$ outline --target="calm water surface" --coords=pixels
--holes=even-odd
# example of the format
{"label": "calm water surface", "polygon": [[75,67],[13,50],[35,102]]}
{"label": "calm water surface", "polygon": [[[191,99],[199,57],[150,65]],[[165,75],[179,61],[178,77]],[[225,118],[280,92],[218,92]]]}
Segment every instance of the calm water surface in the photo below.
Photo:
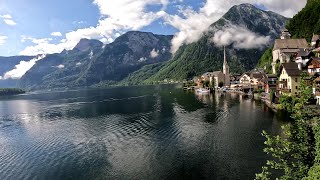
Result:
{"label": "calm water surface", "polygon": [[132,87],[92,90],[86,90],[63,92],[56,92],[33,94],[12,97],[0,100],[0,179],[44,179],[48,180],[67,179],[162,179],[253,179],[256,173],[261,172],[261,167],[269,157],[263,152],[263,145],[264,139],[261,135],[262,129],[276,135],[280,130],[281,120],[264,105],[239,96],[235,94],[216,94],[208,96],[198,96],[193,93],[184,92],[176,86],[150,86],[146,87]]}

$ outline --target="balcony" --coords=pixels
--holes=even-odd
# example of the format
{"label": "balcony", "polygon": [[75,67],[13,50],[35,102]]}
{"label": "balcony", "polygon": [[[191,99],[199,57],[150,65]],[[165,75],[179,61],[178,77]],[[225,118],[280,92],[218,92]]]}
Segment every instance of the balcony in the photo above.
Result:
{"label": "balcony", "polygon": [[278,84],[287,84],[289,82],[286,80],[281,80],[283,81],[278,81]]}
{"label": "balcony", "polygon": [[279,91],[283,93],[291,93],[291,89],[283,88],[278,88],[278,92]]}

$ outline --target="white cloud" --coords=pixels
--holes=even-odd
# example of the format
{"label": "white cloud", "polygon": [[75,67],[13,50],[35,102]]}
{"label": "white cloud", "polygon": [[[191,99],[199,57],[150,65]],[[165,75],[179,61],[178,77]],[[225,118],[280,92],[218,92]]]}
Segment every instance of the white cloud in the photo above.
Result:
{"label": "white cloud", "polygon": [[303,8],[306,4],[306,0],[271,0],[267,1],[263,0],[240,0],[236,1],[232,0],[207,0],[203,7],[196,11],[188,7],[179,6],[180,10],[180,15],[166,15],[165,17],[166,23],[176,28],[179,32],[177,33],[172,41],[172,52],[175,53],[182,44],[188,44],[197,41],[202,35],[206,31],[207,31],[209,26],[223,16],[232,6],[237,5],[243,3],[248,3],[262,5],[267,8],[267,9],[283,15],[289,17],[291,17]]}
{"label": "white cloud", "polygon": [[155,49],[153,49],[150,53],[150,57],[153,58],[155,58],[159,56],[159,49],[158,51]]}
{"label": "white cloud", "polygon": [[42,55],[40,56],[35,57],[37,58],[32,59],[29,61],[19,61],[21,62],[17,65],[16,65],[14,69],[5,73],[3,77],[5,79],[19,79],[29,70],[35,65],[37,61],[41,60],[46,57],[44,56],[46,55]]}
{"label": "white cloud", "polygon": [[[100,11],[101,17],[96,27],[90,27],[73,31],[66,34],[66,40],[58,44],[46,43],[41,43],[31,46],[26,47],[23,51],[20,52],[21,55],[32,55],[44,53],[56,53],[60,52],[65,49],[69,50],[73,48],[82,38],[93,39],[97,39],[102,41],[105,43],[110,43],[123,32],[130,30],[138,30],[146,26],[165,15],[166,13],[163,11],[168,4],[169,0],[123,0],[119,1],[109,0],[95,0],[94,2],[98,7]],[[156,12],[147,12],[146,9],[148,5],[160,5],[164,8]]]}
{"label": "white cloud", "polygon": [[2,18],[5,24],[6,23],[7,25],[14,26],[17,24],[13,19],[12,21],[12,16],[8,14],[4,15],[0,15],[0,18]]}
{"label": "white cloud", "polygon": [[[208,28],[213,23],[223,16],[233,5],[237,5],[243,3],[248,3],[262,5],[268,9],[286,16],[291,17],[304,7],[306,0],[271,0],[267,1],[263,0],[240,0],[236,1],[232,0],[206,0],[202,7],[197,10],[193,10],[191,7],[178,6],[174,6],[179,8],[179,14],[170,14],[165,11],[169,3],[183,3],[182,0],[121,0],[117,1],[113,0],[94,0],[93,3],[99,8],[101,17],[96,26],[79,29],[65,34],[66,39],[57,44],[55,44],[48,42],[44,43],[44,42],[31,46],[25,48],[20,54],[27,55],[32,55],[46,53],[55,53],[60,52],[65,49],[70,50],[83,38],[100,40],[105,44],[110,43],[117,37],[127,31],[132,30],[139,30],[149,25],[156,20],[163,18],[166,25],[170,25],[177,29],[178,32],[172,41],[172,52],[174,52],[184,43],[188,44],[197,41]],[[156,11],[148,11],[148,7],[153,5],[161,5],[160,9]]]}
{"label": "white cloud", "polygon": [[137,61],[139,62],[143,62],[147,61],[147,58],[146,57],[142,57]]}
{"label": "white cloud", "polygon": [[214,34],[214,36],[211,40],[218,46],[227,46],[232,44],[234,48],[241,49],[249,49],[260,48],[270,43],[271,39],[269,36],[261,36],[255,33],[254,33],[244,27],[232,26],[224,29],[225,30],[220,30]]}
{"label": "white cloud", "polygon": [[11,26],[15,26],[17,23],[11,19],[3,19],[3,20],[6,24]]}
{"label": "white cloud", "polygon": [[92,50],[91,51],[89,54],[89,58],[92,59],[93,58],[93,54],[94,54]]}
{"label": "white cloud", "polygon": [[62,36],[62,33],[60,32],[53,32],[52,31],[51,36],[59,37]]}
{"label": "white cloud", "polygon": [[4,44],[4,42],[5,44],[8,37],[6,36],[0,36],[0,46]]}
{"label": "white cloud", "polygon": [[12,16],[8,14],[4,15],[0,15],[1,18],[8,19],[12,19]]}
{"label": "white cloud", "polygon": [[65,67],[63,64],[61,64],[57,66],[57,68],[62,69]]}

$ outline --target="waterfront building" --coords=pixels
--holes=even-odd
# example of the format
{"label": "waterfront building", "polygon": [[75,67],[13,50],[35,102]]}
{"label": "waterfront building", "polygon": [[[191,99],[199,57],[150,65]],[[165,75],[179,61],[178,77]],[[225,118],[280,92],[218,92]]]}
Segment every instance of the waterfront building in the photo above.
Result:
{"label": "waterfront building", "polygon": [[307,64],[314,56],[315,58],[315,53],[311,51],[307,50],[302,50],[304,51],[299,51],[296,55],[295,61],[296,63],[301,65],[303,69],[307,69]]}
{"label": "waterfront building", "polygon": [[240,78],[240,84],[243,85],[250,85],[251,83],[251,77],[250,76],[251,74],[247,72],[248,73],[243,73],[241,77]]}
{"label": "waterfront building", "polygon": [[320,35],[314,34],[313,35],[311,42],[311,46],[315,48],[318,48],[320,44]]}
{"label": "waterfront building", "polygon": [[320,58],[317,58],[313,57],[307,64],[308,72],[310,75],[314,75],[315,73],[319,73],[320,71]]}
{"label": "waterfront building", "polygon": [[213,84],[213,86],[217,88],[218,87],[220,82],[221,82],[225,85],[223,86],[230,86],[230,68],[227,61],[226,49],[224,47],[224,54],[223,69],[222,71],[208,72],[204,73],[199,80],[200,81],[210,81],[211,84]]}
{"label": "waterfront building", "polygon": [[279,83],[278,88],[279,94],[287,94],[292,95],[292,94],[296,95],[298,93],[298,89],[299,83],[300,85],[302,71],[299,67],[297,63],[284,63],[280,66],[280,70]]}
{"label": "waterfront building", "polygon": [[273,91],[275,92],[277,89],[277,79],[278,79],[277,75],[273,74],[266,74],[263,78],[262,80],[264,84],[264,86],[265,92],[269,94],[270,93]]}
{"label": "waterfront building", "polygon": [[291,35],[285,28],[282,32],[280,39],[276,39],[274,44],[273,53],[272,51],[273,59],[272,68],[273,74],[277,73],[276,67],[277,63],[288,63],[291,61],[293,61],[296,54],[300,52],[305,51],[309,48],[308,42],[304,38],[302,39],[291,39]]}

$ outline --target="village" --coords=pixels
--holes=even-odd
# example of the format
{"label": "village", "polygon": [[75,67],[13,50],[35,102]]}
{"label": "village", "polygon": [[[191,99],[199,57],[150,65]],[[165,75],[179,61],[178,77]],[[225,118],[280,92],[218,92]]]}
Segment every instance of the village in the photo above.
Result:
{"label": "village", "polygon": [[320,105],[320,59],[319,55],[320,49],[320,35],[313,35],[311,42],[309,44],[306,39],[299,39],[291,38],[291,34],[287,29],[283,29],[279,39],[276,39],[273,48],[272,53],[273,61],[271,65],[272,67],[272,73],[267,74],[266,67],[257,69],[241,74],[232,74],[230,71],[227,59],[226,49],[224,47],[224,56],[223,71],[208,72],[199,77],[195,77],[193,81],[195,85],[194,88],[197,93],[208,93],[214,91],[233,92],[249,95],[254,95],[259,94],[259,98],[263,100],[270,105],[278,104],[279,97],[283,94],[294,96],[299,94],[299,85],[302,80],[307,81],[309,86],[312,86],[314,98],[314,104]]}

